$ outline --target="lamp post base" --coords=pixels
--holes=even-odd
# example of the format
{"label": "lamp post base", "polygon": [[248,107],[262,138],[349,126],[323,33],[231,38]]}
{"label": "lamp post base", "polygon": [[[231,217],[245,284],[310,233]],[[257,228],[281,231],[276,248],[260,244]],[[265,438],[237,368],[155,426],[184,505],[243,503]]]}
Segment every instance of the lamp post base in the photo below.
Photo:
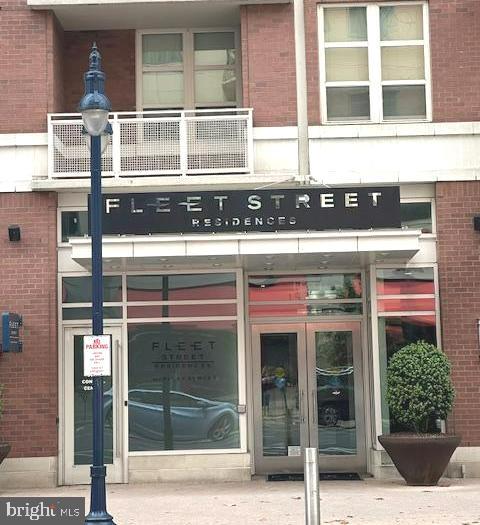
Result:
{"label": "lamp post base", "polygon": [[98,525],[115,525],[112,516],[105,512],[90,512],[85,518],[85,525],[93,524]]}

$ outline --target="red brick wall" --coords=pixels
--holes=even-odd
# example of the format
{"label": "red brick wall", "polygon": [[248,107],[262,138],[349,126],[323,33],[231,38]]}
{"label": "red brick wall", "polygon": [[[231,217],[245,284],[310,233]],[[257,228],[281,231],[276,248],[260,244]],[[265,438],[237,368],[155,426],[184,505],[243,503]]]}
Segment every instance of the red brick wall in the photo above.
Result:
{"label": "red brick wall", "polygon": [[48,40],[47,53],[47,64],[49,68],[48,83],[48,103],[49,111],[54,112],[64,112],[63,75],[64,63],[63,58],[64,32],[62,27],[56,17],[52,16],[48,18],[48,27],[47,36]]}
{"label": "red brick wall", "polygon": [[478,87],[480,82],[480,2],[476,0],[430,0],[430,11],[433,115],[435,121],[461,121],[480,120],[480,91]]}
{"label": "red brick wall", "polygon": [[474,231],[473,224],[473,217],[480,212],[480,182],[446,182],[437,184],[436,196],[438,249],[443,348],[451,359],[456,393],[455,408],[449,424],[450,429],[463,437],[463,444],[467,446],[480,446],[480,349],[477,322],[480,318],[480,295],[478,289],[480,278],[480,232]]}
{"label": "red brick wall", "polygon": [[52,77],[56,69],[49,63],[55,55],[52,35],[55,25],[54,16],[51,12],[30,10],[26,4],[26,0],[6,0],[1,4],[0,18],[0,133],[23,132],[37,132],[46,131],[46,113],[58,107],[49,99],[49,91],[55,81]]}
{"label": "red brick wall", "polygon": [[254,108],[254,124],[258,126],[269,126],[292,125],[296,124],[296,105],[294,31],[293,26],[293,9],[291,4],[246,6],[241,8],[242,70],[243,80],[243,106]]}
{"label": "red brick wall", "polygon": [[118,30],[116,31],[97,31],[65,32],[64,37],[65,42],[64,51],[64,87],[65,99],[64,112],[75,112],[78,104],[83,94],[83,74],[88,68],[88,60],[90,49],[95,40],[102,55],[102,66],[106,76],[106,92],[111,101],[113,111],[134,111],[136,106],[135,73],[135,30]]}
{"label": "red brick wall", "polygon": [[[21,332],[24,345],[21,353],[0,353],[0,384],[4,385],[4,399],[3,416],[0,422],[0,440],[12,444],[11,457],[57,456],[57,391],[56,270],[56,193],[0,193],[0,301],[0,311],[13,311],[23,315],[24,326]],[[20,224],[22,238],[20,242],[9,242],[7,228],[11,224]]]}

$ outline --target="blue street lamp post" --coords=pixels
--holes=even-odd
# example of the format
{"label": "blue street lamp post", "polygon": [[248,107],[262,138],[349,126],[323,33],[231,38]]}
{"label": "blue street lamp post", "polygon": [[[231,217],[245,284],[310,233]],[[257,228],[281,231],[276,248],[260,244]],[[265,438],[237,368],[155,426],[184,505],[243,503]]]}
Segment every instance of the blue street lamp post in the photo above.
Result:
{"label": "blue street lamp post", "polygon": [[[90,218],[92,253],[92,331],[93,335],[103,335],[103,279],[102,256],[102,209],[101,174],[102,137],[111,132],[111,128],[108,122],[108,114],[111,109],[110,100],[104,95],[104,86],[105,76],[101,69],[101,56],[94,42],[89,57],[89,69],[84,75],[85,92],[79,104],[78,108],[82,115],[83,123],[90,140],[91,166],[91,187]],[[106,510],[106,488],[105,484],[106,470],[104,463],[104,438],[103,377],[97,375],[93,380],[93,464],[91,468],[91,496],[90,511],[85,520],[85,524],[114,525],[112,517]]]}

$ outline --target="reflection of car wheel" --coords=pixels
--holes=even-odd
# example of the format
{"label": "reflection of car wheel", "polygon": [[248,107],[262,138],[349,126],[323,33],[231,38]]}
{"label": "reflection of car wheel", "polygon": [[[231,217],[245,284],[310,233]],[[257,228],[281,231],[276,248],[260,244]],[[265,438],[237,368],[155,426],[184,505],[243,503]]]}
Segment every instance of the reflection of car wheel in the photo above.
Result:
{"label": "reflection of car wheel", "polygon": [[209,439],[215,441],[219,441],[225,439],[232,432],[233,428],[233,419],[231,415],[225,414],[218,418],[209,430],[208,435]]}
{"label": "reflection of car wheel", "polygon": [[320,408],[319,415],[320,422],[326,426],[336,426],[338,422],[340,414],[338,409],[334,405],[328,404],[330,405],[325,405]]}

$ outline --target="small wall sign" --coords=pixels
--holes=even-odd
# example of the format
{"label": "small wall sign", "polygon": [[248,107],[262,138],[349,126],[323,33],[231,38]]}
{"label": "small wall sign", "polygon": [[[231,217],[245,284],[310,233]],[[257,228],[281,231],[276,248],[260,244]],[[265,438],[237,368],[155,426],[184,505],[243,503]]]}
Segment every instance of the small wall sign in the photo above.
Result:
{"label": "small wall sign", "polygon": [[84,343],[83,347],[84,353],[84,376],[90,377],[95,376],[111,376],[111,335],[94,335],[92,336],[84,336]]}
{"label": "small wall sign", "polygon": [[22,352],[23,343],[20,340],[20,328],[23,324],[22,316],[18,314],[9,312],[3,312],[1,316],[2,330],[1,334],[2,338],[0,346],[2,352]]}

